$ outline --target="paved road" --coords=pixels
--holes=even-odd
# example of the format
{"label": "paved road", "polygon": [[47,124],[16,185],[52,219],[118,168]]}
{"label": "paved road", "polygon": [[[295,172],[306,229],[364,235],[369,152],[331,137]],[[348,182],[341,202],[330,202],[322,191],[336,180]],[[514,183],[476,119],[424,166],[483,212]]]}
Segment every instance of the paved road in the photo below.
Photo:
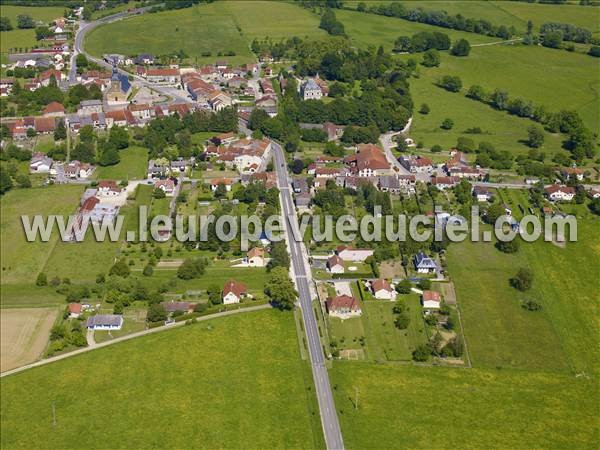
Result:
{"label": "paved road", "polygon": [[281,202],[285,219],[286,236],[291,257],[292,267],[300,303],[308,345],[314,381],[327,448],[331,450],[339,450],[344,448],[343,440],[331,389],[316,320],[313,310],[310,285],[311,277],[306,250],[301,240],[294,239],[294,235],[299,236],[298,220],[292,198],[288,173],[283,151],[279,144],[272,141],[274,159]]}
{"label": "paved road", "polygon": [[[126,11],[91,22],[80,21],[78,30],[75,37],[74,48],[73,54],[71,58],[71,65],[69,75],[69,82],[72,84],[76,83],[76,56],[80,53],[84,54],[88,60],[92,61],[99,65],[112,70],[113,66],[105,61],[101,59],[94,57],[86,52],[83,47],[83,43],[86,33],[100,25],[120,20],[133,14]],[[141,86],[145,86],[151,89],[180,102],[193,103],[185,91],[172,87],[159,85],[149,82],[144,78],[121,69],[117,69],[120,73],[133,78],[134,82]],[[151,7],[137,9],[143,12]]]}
{"label": "paved road", "polygon": [[[146,335],[166,331],[186,325],[184,321],[165,326],[153,328],[130,334],[100,343],[96,343],[92,346],[79,349],[74,351],[38,361],[24,366],[1,373],[0,377],[3,377],[18,373],[36,367],[48,364],[97,349]],[[227,316],[242,313],[268,309],[272,307],[269,303],[255,306],[226,311],[199,317],[195,320],[200,321],[204,321]]]}

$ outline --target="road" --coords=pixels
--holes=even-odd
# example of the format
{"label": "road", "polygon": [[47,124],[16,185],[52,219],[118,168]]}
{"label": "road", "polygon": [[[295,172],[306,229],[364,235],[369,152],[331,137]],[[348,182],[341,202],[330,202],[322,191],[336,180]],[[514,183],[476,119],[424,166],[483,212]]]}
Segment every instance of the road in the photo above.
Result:
{"label": "road", "polygon": [[[45,359],[1,373],[0,378],[21,372],[26,370],[55,362],[64,359],[121,342],[150,334],[161,332],[186,325],[186,321],[173,323],[173,324],[145,330],[129,334],[107,341],[97,343],[92,339],[93,344],[87,347],[53,357]],[[269,304],[262,304],[260,305],[226,311],[207,315],[196,318],[197,321],[204,321],[227,316],[242,313],[268,309],[273,307]]]}
{"label": "road", "polygon": [[[85,36],[88,32],[98,26],[120,20],[132,15],[130,12],[122,12],[91,22],[80,21],[78,30],[75,37],[73,53],[71,57],[69,76],[69,84],[76,84],[77,73],[76,58],[79,53],[84,54],[88,60],[92,61],[99,65],[112,70],[114,66],[101,59],[94,57],[86,52],[83,47]],[[120,73],[132,78],[137,85],[144,86],[156,91],[165,96],[170,97],[180,102],[193,103],[193,101],[188,97],[186,92],[174,87],[157,85],[148,81],[142,77],[117,68]],[[137,9],[142,13],[151,7]]]}
{"label": "road", "polygon": [[285,226],[288,248],[291,258],[294,280],[297,288],[308,346],[313,376],[320,412],[321,420],[327,448],[331,450],[339,450],[344,448],[343,440],[331,389],[323,351],[318,330],[316,318],[313,312],[311,290],[311,273],[308,264],[308,256],[302,240],[293,237],[300,236],[297,217],[290,187],[289,176],[283,151],[280,145],[272,141],[273,153],[282,208],[282,212],[285,219]]}

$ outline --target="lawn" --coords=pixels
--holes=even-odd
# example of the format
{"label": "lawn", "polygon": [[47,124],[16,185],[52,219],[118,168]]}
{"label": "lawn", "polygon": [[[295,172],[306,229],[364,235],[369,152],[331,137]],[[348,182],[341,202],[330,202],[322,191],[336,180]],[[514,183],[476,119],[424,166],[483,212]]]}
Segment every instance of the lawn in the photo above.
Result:
{"label": "lawn", "polygon": [[[598,323],[593,319],[598,313],[597,291],[598,287],[597,269],[599,265],[598,222],[579,220],[579,242],[568,243],[564,249],[547,242],[522,243],[519,252],[509,255],[500,252],[490,243],[465,243],[451,245],[447,255],[448,269],[456,288],[457,298],[462,315],[465,334],[474,366],[490,368],[502,367],[564,372],[568,371],[597,373],[599,354],[597,346],[599,335]],[[534,270],[534,283],[532,290],[522,293],[509,286],[509,280],[521,266]],[[521,300],[535,300],[543,306],[543,311],[530,312],[520,307]]]}
{"label": "lawn", "polygon": [[[74,357],[3,379],[1,386],[1,448],[140,448],[144,447],[183,448],[195,443],[206,448],[322,448],[321,427],[308,366],[300,360],[293,315],[270,310],[217,319],[144,337]],[[52,420],[52,407],[56,409],[56,426]]]}
{"label": "lawn", "polygon": [[28,189],[15,189],[5,194],[0,202],[1,212],[0,226],[1,236],[2,278],[2,284],[21,283],[33,283],[38,273],[43,267],[59,237],[58,232],[53,233],[49,242],[42,242],[38,239],[34,242],[27,242],[21,220],[21,215],[29,216],[32,221],[34,215],[41,215],[45,218],[53,214],[66,216],[75,212],[83,187],[78,185],[62,185]]}
{"label": "lawn", "polygon": [[456,31],[396,18],[382,16],[346,10],[336,10],[336,16],[344,25],[346,33],[353,44],[359,47],[365,48],[369,46],[383,46],[386,51],[390,51],[393,49],[395,40],[400,36],[405,35],[411,36],[416,33],[423,31],[440,31],[447,34],[453,41],[461,38],[465,38],[472,44],[493,42],[499,40],[496,38],[471,33]]}
{"label": "lawn", "polygon": [[21,30],[17,28],[17,16],[21,14],[26,14],[31,16],[34,20],[48,23],[55,19],[63,16],[64,8],[60,7],[32,7],[3,5],[0,5],[0,16],[9,18],[12,26],[13,30],[0,33],[0,50],[4,59],[9,49],[16,48],[30,48],[36,44],[35,33],[34,29],[27,29]]}
{"label": "lawn", "polygon": [[[514,370],[464,369],[433,367],[426,368],[397,365],[360,364],[342,361],[334,363],[330,376],[346,449],[417,448],[596,448],[598,440],[598,380],[542,372],[534,373]],[[354,403],[358,396],[358,410]]]}
{"label": "lawn", "polygon": [[[97,56],[107,53],[120,53],[130,55],[146,52],[157,55],[170,54],[182,50],[189,55],[191,62],[204,63],[213,62],[217,59],[225,59],[232,63],[252,62],[254,58],[249,50],[249,43],[236,27],[235,17],[223,13],[223,7],[216,3],[212,5],[200,5],[179,10],[145,15],[130,18],[96,28],[86,38],[86,50]],[[237,56],[227,57],[218,56],[218,52],[226,52],[234,51]],[[212,52],[211,57],[202,57],[202,52]]]}
{"label": "lawn", "polygon": [[137,146],[133,146],[120,151],[120,162],[113,166],[98,167],[96,176],[98,179],[119,180],[126,180],[145,179],[148,165],[148,156],[147,149]]}

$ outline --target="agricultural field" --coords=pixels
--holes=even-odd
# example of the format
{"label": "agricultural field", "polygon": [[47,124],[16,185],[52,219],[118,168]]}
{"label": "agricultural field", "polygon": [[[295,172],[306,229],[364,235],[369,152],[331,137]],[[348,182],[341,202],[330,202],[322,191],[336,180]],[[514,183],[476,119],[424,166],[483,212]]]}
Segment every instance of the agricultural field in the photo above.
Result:
{"label": "agricultural field", "polygon": [[65,217],[75,212],[83,187],[76,185],[58,185],[38,188],[15,190],[6,193],[0,202],[1,214],[0,230],[1,234],[2,278],[2,284],[23,283],[33,283],[37,274],[41,271],[57,243],[59,236],[58,232],[53,233],[49,242],[42,242],[38,239],[34,242],[27,242],[21,220],[21,215],[33,216],[39,214],[45,217],[52,214],[61,215]]}
{"label": "agricultural field", "polygon": [[0,330],[1,334],[0,361],[0,373],[32,362],[42,355],[47,344],[51,328],[54,324],[59,312],[58,308],[22,308],[10,309],[2,308],[0,312]]}
{"label": "agricultural field", "polygon": [[147,173],[148,159],[147,149],[135,146],[130,147],[120,151],[120,162],[114,166],[98,167],[96,170],[96,177],[101,180],[127,180],[144,179]]}
{"label": "agricultural field", "polygon": [[[217,319],[144,337],[74,357],[3,379],[1,387],[1,443],[3,449],[37,447],[41,441],[48,447],[67,448],[96,447],[100,441],[103,447],[143,447],[149,444],[164,448],[179,448],[188,446],[190,442],[201,442],[205,447],[240,448],[323,448],[321,429],[308,366],[300,360],[293,315],[270,310]],[[116,399],[123,407],[115,407],[107,398]],[[52,404],[56,411],[56,426],[52,420]]]}
{"label": "agricultural field", "polygon": [[463,370],[452,368],[344,362],[335,362],[329,374],[346,447],[351,449],[366,448],[558,448],[594,448],[598,440],[598,417],[597,397],[589,394],[597,391],[597,380],[565,374],[516,370],[474,369]]}
{"label": "agricultural field", "polygon": [[22,30],[17,28],[17,16],[23,14],[29,15],[36,21],[48,23],[55,19],[63,16],[64,8],[58,7],[30,7],[6,5],[2,4],[0,7],[0,16],[4,17],[8,17],[13,28],[11,31],[0,32],[0,50],[2,62],[5,62],[9,49],[20,48],[29,48],[36,44],[35,33],[34,29],[24,29]]}

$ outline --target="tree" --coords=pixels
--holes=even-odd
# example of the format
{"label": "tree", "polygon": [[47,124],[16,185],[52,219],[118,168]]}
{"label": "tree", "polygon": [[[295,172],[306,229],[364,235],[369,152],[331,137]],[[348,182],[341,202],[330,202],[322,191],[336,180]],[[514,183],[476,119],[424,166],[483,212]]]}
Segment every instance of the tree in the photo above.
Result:
{"label": "tree", "polygon": [[109,273],[109,275],[114,275],[125,278],[129,276],[130,274],[130,269],[126,262],[124,258],[123,258],[119,260],[110,268]]}
{"label": "tree", "polygon": [[439,83],[440,86],[447,90],[451,92],[459,92],[462,87],[462,82],[459,76],[455,76],[446,75],[442,77]]}
{"label": "tree", "polygon": [[214,192],[214,197],[217,199],[221,199],[226,197],[227,195],[227,190],[225,184],[221,183],[219,183],[216,188]]}
{"label": "tree", "polygon": [[181,279],[187,280],[197,278],[203,275],[208,261],[204,258],[188,258],[180,265],[177,271],[177,277]]}
{"label": "tree", "polygon": [[47,276],[44,272],[40,272],[37,277],[36,280],[36,285],[39,286],[46,286],[47,284]]}
{"label": "tree", "polygon": [[106,145],[103,149],[99,161],[99,165],[104,166],[109,166],[118,164],[120,161],[120,155],[118,150],[112,145]]}
{"label": "tree", "polygon": [[454,124],[453,120],[449,118],[446,118],[442,123],[440,126],[442,129],[449,130],[453,128]]}
{"label": "tree", "polygon": [[166,197],[166,194],[164,190],[159,188],[155,188],[153,191],[152,196],[156,199],[161,199]]}
{"label": "tree", "polygon": [[489,207],[484,217],[484,221],[489,224],[494,225],[498,219],[500,217],[506,214],[505,208],[499,204],[494,204]]}
{"label": "tree", "polygon": [[31,181],[28,175],[24,174],[18,174],[15,179],[16,182],[19,188],[30,188],[32,185]]}
{"label": "tree", "polygon": [[22,14],[17,16],[17,27],[20,29],[28,29],[35,28],[35,23],[32,17],[26,14]]}
{"label": "tree", "polygon": [[149,305],[146,320],[151,323],[164,322],[167,318],[167,314],[163,306],[159,303],[154,303]]}
{"label": "tree", "polygon": [[595,57],[600,57],[600,46],[596,45],[593,45],[588,52],[588,55]]}
{"label": "tree", "polygon": [[87,58],[84,54],[80,53],[79,53],[76,58],[76,64],[78,68],[84,68],[88,67],[88,62]]}
{"label": "tree", "polygon": [[394,321],[394,324],[398,329],[403,330],[407,329],[410,323],[410,318],[406,313],[402,313],[398,315]]}
{"label": "tree", "polygon": [[11,189],[13,185],[11,177],[8,172],[4,167],[0,167],[0,195],[4,194],[6,192]]}
{"label": "tree", "polygon": [[596,215],[600,215],[600,198],[596,198],[592,200],[588,206],[588,207],[592,213],[593,213]]}
{"label": "tree", "polygon": [[554,31],[550,31],[545,33],[542,38],[542,45],[549,48],[560,48],[563,40],[563,34],[559,29]]}
{"label": "tree", "polygon": [[218,285],[214,284],[216,285],[212,285],[207,289],[208,297],[209,295],[209,300],[211,304],[216,305],[221,303],[221,289]]}
{"label": "tree", "polygon": [[533,125],[528,128],[528,134],[527,145],[532,148],[537,148],[541,147],[544,141],[544,134],[543,130],[539,127]]}
{"label": "tree", "polygon": [[7,17],[0,17],[0,31],[11,31],[13,28],[9,18]]}
{"label": "tree", "polygon": [[419,113],[425,115],[429,114],[430,110],[430,108],[427,103],[423,103],[420,108]]}
{"label": "tree", "polygon": [[153,267],[151,264],[147,264],[144,268],[143,271],[143,275],[147,277],[149,277],[153,275],[154,268]]}
{"label": "tree", "polygon": [[412,355],[413,360],[416,361],[420,362],[424,362],[428,360],[431,354],[432,350],[430,344],[422,344],[418,346],[417,346],[413,352]]}
{"label": "tree", "polygon": [[293,308],[297,295],[294,285],[289,277],[288,270],[284,267],[276,267],[271,270],[270,275],[265,285],[265,293],[270,297],[272,302],[279,306],[282,309],[288,310]]}
{"label": "tree", "polygon": [[28,128],[26,132],[26,134],[28,138],[32,138],[36,136],[37,134],[36,130],[33,128]]}
{"label": "tree", "polygon": [[510,285],[522,292],[529,290],[532,286],[534,275],[531,269],[525,268],[520,268],[514,278],[510,278]]}
{"label": "tree", "polygon": [[470,46],[469,42],[465,39],[458,39],[460,40],[456,41],[450,52],[452,55],[461,57],[469,55],[471,47]]}
{"label": "tree", "polygon": [[518,240],[516,239],[512,239],[514,240],[506,241],[498,241],[495,245],[497,249],[505,253],[511,254],[512,253],[516,253],[519,249],[520,245]]}
{"label": "tree", "polygon": [[125,128],[117,126],[113,126],[110,130],[108,142],[114,145],[118,149],[126,149],[129,145],[129,133]]}
{"label": "tree", "polygon": [[63,119],[60,119],[58,122],[56,127],[54,131],[54,139],[55,141],[60,140],[65,140],[67,136],[67,132],[65,124]]}
{"label": "tree", "polygon": [[440,64],[440,57],[439,52],[435,49],[428,49],[423,55],[422,63],[421,64],[426,67],[438,67]]}
{"label": "tree", "polygon": [[269,253],[270,259],[267,265],[267,271],[270,271],[276,267],[280,267],[289,268],[290,264],[290,260],[285,243],[282,241],[280,242],[275,242],[271,245],[270,254]]}
{"label": "tree", "polygon": [[396,284],[396,291],[401,294],[408,294],[411,292],[412,284],[408,279],[405,279],[400,282]]}

